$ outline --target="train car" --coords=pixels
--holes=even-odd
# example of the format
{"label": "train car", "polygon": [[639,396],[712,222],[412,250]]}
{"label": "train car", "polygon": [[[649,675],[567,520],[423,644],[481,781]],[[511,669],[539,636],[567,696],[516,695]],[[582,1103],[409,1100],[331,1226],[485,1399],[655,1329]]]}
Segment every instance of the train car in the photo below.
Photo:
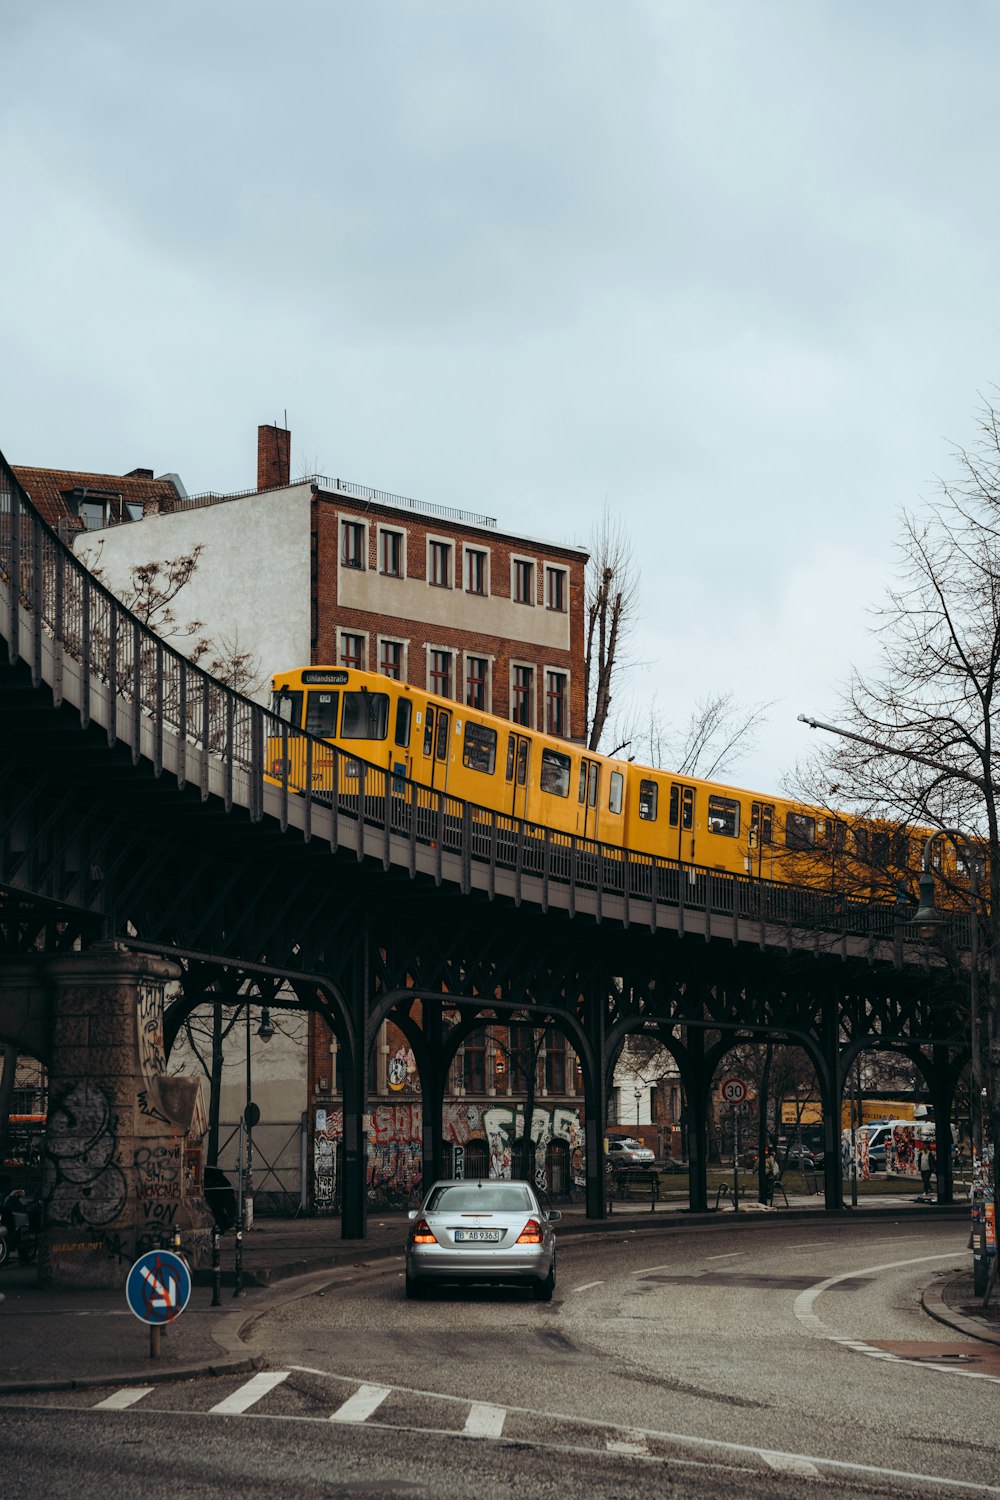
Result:
{"label": "train car", "polygon": [[267,779],[301,792],[310,787],[314,796],[333,794],[334,759],[294,731],[304,729],[349,753],[341,771],[347,778],[357,774],[356,759],[386,770],[398,790],[411,783],[426,792],[442,793],[505,816],[547,826],[560,833],[620,846],[625,843],[627,762],[591,753],[574,744],[458,704],[394,679],[351,669],[315,666],[278,673],[273,677],[272,712],[289,726],[287,736],[268,738]]}
{"label": "train car", "polygon": [[[272,712],[289,727],[267,742],[267,780],[321,797],[356,791],[360,761],[390,774],[395,792],[416,786],[419,802],[430,805],[439,792],[483,810],[547,827],[562,838],[572,836],[696,866],[873,899],[908,899],[914,888],[928,831],[867,820],[850,820],[827,809],[611,758],[380,675],[348,668],[313,666],[280,672],[273,677]],[[932,847],[933,864],[952,886],[966,883],[952,846],[940,839]],[[340,761],[297,731],[303,729],[347,753]]]}

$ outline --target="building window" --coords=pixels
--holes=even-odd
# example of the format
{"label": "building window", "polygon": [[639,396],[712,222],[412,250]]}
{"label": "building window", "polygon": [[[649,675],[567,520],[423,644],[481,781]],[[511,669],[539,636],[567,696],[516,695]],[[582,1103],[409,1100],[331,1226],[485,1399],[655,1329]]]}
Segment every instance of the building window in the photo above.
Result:
{"label": "building window", "polygon": [[516,1093],[526,1093],[531,1070],[535,1071],[535,1086],[537,1091],[539,1082],[538,1075],[539,1068],[538,1035],[534,1028],[518,1025],[509,1027],[508,1042],[510,1054],[510,1075],[512,1091]]}
{"label": "building window", "polygon": [[403,680],[403,646],[402,642],[383,639],[380,643],[380,651],[379,670],[381,674],[396,680]]}
{"label": "building window", "polygon": [[431,650],[430,655],[429,678],[429,690],[439,696],[451,698],[452,694],[452,653],[444,650]]}
{"label": "building window", "polygon": [[533,719],[533,668],[525,666],[513,666],[512,671],[512,694],[511,717],[513,722],[525,726],[531,726]]}
{"label": "building window", "polygon": [[429,544],[429,581],[432,586],[443,587],[451,587],[451,563],[452,547],[450,543],[432,540]]}
{"label": "building window", "polygon": [[487,712],[488,661],[484,658],[469,656],[466,659],[466,703],[468,707]]}
{"label": "building window", "polygon": [[534,564],[531,560],[515,559],[513,563],[513,598],[517,603],[534,604]]}
{"label": "building window", "polygon": [[463,1049],[463,1086],[466,1094],[486,1094],[486,1081],[485,1068],[486,1056],[485,1033],[479,1033],[465,1042]]}
{"label": "building window", "polygon": [[549,670],[546,674],[546,731],[554,735],[564,737],[567,733],[566,716],[566,674]]}
{"label": "building window", "polygon": [[380,570],[383,575],[393,577],[402,577],[403,532],[383,529],[380,533]]}
{"label": "building window", "polygon": [[566,1056],[567,1050],[566,1039],[560,1035],[548,1035],[545,1045],[545,1088],[549,1094],[563,1094],[566,1090]]}
{"label": "building window", "polygon": [[566,609],[566,574],[564,569],[552,567],[546,567],[546,607],[551,610],[564,613]]}
{"label": "building window", "polygon": [[343,566],[347,568],[363,569],[365,565],[365,550],[366,528],[362,522],[342,521],[342,544],[341,561]]}
{"label": "building window", "polygon": [[468,594],[485,595],[487,591],[487,553],[482,549],[467,548],[465,554],[465,587]]}
{"label": "building window", "polygon": [[364,670],[365,636],[356,634],[341,633],[340,665],[346,668],[358,670]]}

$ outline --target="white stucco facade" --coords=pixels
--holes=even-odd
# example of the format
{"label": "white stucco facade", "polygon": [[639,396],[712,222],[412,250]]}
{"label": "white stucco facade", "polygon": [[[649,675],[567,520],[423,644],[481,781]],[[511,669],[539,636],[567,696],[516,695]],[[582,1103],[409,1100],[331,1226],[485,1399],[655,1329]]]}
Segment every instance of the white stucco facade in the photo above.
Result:
{"label": "white stucco facade", "polygon": [[262,703],[268,700],[270,675],[277,671],[309,662],[310,655],[310,487],[308,483],[160,515],[145,516],[141,521],[78,534],[74,550],[88,566],[100,566],[104,583],[117,593],[127,587],[131,567],[182,556],[200,544],[203,550],[198,567],[173,606],[178,622],[202,621],[204,635],[217,647],[228,641],[258,658],[264,680],[255,695]]}

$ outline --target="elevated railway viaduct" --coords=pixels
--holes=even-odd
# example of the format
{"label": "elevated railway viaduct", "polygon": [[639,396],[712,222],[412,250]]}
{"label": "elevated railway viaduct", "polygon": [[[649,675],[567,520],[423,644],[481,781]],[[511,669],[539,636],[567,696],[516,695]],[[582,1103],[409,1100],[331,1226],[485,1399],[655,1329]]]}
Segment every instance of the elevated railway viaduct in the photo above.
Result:
{"label": "elevated railway viaduct", "polygon": [[967,984],[906,939],[896,909],[837,903],[825,895],[659,859],[639,859],[581,840],[559,843],[545,830],[440,797],[423,806],[371,767],[325,802],[263,781],[266,740],[282,728],[265,710],[207,676],[132,618],[44,524],[0,457],[0,1038],[43,1059],[50,1070],[45,1275],[61,1283],[112,1281],[141,1238],[150,1200],[169,1191],[188,1227],[202,1222],[174,1168],[187,1103],[165,1072],[170,1047],[186,1013],[220,992],[320,1012],[339,1040],[344,1098],[343,1234],[365,1235],[368,1061],[382,1021],[391,1016],[411,1042],[422,1078],[424,1179],[441,1172],[442,1103],[449,1064],[463,1040],[487,1018],[519,1017],[560,1028],[580,1058],[585,1104],[587,1214],[605,1214],[603,1140],[614,1062],[629,1031],[652,1032],[678,1061],[690,1117],[691,1207],[706,1208],[706,1121],[714,1071],[735,1040],[769,1038],[801,1045],[816,1067],[826,1123],[825,1207],[840,1211],[839,1118],[846,1077],[860,1050],[891,1047],[912,1057],[934,1102],[943,1164],[955,1085],[968,1056]]}

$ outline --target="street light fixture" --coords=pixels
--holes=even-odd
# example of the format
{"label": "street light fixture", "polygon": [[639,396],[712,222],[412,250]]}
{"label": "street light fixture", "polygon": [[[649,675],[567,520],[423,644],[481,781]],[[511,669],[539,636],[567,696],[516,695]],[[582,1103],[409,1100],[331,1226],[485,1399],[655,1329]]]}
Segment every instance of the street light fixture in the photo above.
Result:
{"label": "street light fixture", "polygon": [[269,1009],[265,1006],[261,1013],[261,1020],[257,1030],[257,1034],[260,1039],[266,1043],[270,1041],[275,1034],[276,1029],[271,1020]]}

